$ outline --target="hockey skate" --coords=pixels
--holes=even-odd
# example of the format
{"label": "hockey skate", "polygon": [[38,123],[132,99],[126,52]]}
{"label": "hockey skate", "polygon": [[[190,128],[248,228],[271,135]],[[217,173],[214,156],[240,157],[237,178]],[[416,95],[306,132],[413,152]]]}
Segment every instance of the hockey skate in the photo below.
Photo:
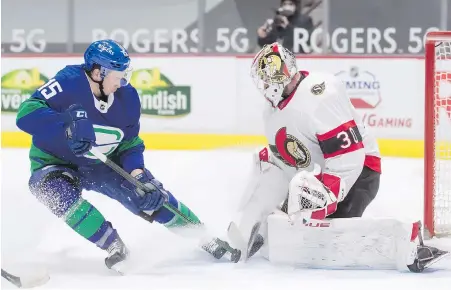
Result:
{"label": "hockey skate", "polygon": [[129,252],[122,240],[118,236],[111,244],[107,249],[108,255],[107,259],[106,257],[105,259],[105,263],[108,268],[117,271],[117,272],[122,274],[120,270],[120,267],[122,263],[126,260],[129,254]]}
{"label": "hockey skate", "polygon": [[407,266],[411,272],[419,273],[433,264],[446,257],[450,255],[450,252],[440,250],[434,247],[426,246],[421,242],[417,249],[417,256],[413,264]]}
{"label": "hockey skate", "polygon": [[260,250],[264,243],[264,239],[262,235],[261,234],[257,234],[253,243],[249,250],[249,257],[251,257]]}
{"label": "hockey skate", "polygon": [[434,247],[424,245],[423,237],[421,230],[422,227],[420,222],[418,222],[419,226],[419,231],[418,236],[419,244],[417,247],[417,252],[416,257],[412,265],[407,265],[408,269],[412,272],[418,273],[423,272],[423,270],[427,268],[431,265],[446,257],[451,254],[447,251],[443,251],[438,249]]}
{"label": "hockey skate", "polygon": [[241,251],[233,248],[226,242],[218,238],[214,238],[209,242],[201,245],[201,248],[210,254],[216,259],[220,259],[225,255],[227,259],[231,261],[232,262],[237,263],[240,259],[241,255]]}
{"label": "hockey skate", "polygon": [[[208,243],[202,245],[201,247],[207,252],[217,259],[221,259],[225,255],[227,259],[232,262],[236,263],[240,260],[241,256],[241,251],[237,249],[232,248],[228,243],[217,238],[214,238]],[[262,235],[257,234],[253,243],[249,250],[249,257],[251,257],[260,250],[264,243],[264,239]]]}

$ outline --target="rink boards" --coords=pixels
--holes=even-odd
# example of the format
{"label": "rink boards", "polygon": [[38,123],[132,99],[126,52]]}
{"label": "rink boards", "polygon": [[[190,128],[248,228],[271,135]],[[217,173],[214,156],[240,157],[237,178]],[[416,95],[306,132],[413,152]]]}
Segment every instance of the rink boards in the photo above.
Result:
{"label": "rink boards", "polygon": [[[142,109],[141,134],[148,149],[188,149],[192,150],[265,145],[267,141],[263,135],[262,110],[265,101],[254,87],[248,71],[253,58],[246,56],[207,56],[137,55],[132,57],[133,74],[132,83],[140,93]],[[366,127],[376,135],[382,154],[386,156],[423,157],[424,113],[424,62],[423,58],[341,57],[299,56],[298,61],[299,70],[328,72],[334,74],[344,82],[349,97],[361,115]],[[67,55],[41,55],[25,57],[3,57],[2,65],[2,147],[29,147],[32,139],[15,127],[15,116],[20,103],[32,94],[35,89],[45,84],[60,69],[69,64],[78,64],[82,62],[82,57]],[[440,111],[440,132],[447,136],[440,138],[446,148],[451,148],[451,125],[451,104]],[[451,98],[448,93],[445,89],[442,98]]]}

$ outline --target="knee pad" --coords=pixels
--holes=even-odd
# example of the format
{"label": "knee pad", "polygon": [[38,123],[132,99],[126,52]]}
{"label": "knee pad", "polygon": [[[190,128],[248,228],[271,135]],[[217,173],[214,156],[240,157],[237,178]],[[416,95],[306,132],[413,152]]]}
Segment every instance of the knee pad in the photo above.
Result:
{"label": "knee pad", "polygon": [[233,220],[236,224],[241,235],[245,241],[249,240],[253,231],[254,226],[258,223],[264,223],[267,216],[272,212],[277,209],[280,204],[285,200],[288,194],[289,180],[282,169],[272,162],[268,149],[264,148],[254,155],[254,165],[245,192],[242,197],[241,202]]}
{"label": "knee pad", "polygon": [[72,169],[62,166],[48,166],[34,172],[30,178],[29,185],[30,190],[40,202],[47,206],[56,216],[61,217],[67,212],[69,208],[78,201],[81,195],[81,189],[78,174]]}
{"label": "knee pad", "polygon": [[[287,196],[289,180],[281,168],[275,163],[272,155],[267,147],[264,148],[254,153],[251,173],[249,174],[248,183],[245,191],[241,199],[238,210],[242,210],[253,199],[257,199],[263,201],[269,201],[273,204],[280,205]],[[273,201],[273,199],[277,200],[278,202]]]}

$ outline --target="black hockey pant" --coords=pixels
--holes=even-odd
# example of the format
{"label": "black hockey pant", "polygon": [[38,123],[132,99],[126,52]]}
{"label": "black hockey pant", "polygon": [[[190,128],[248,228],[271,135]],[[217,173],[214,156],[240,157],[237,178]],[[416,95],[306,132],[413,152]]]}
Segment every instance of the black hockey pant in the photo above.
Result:
{"label": "black hockey pant", "polygon": [[361,217],[369,204],[370,204],[377,194],[379,188],[380,180],[380,173],[372,170],[365,166],[364,165],[362,172],[352,187],[343,201],[338,203],[337,210],[326,218],[344,218]]}

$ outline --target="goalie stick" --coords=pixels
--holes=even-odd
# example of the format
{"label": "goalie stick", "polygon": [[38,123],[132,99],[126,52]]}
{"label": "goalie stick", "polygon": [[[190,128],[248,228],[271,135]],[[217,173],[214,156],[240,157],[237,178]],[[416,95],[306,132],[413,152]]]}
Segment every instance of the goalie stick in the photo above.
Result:
{"label": "goalie stick", "polygon": [[[239,261],[241,255],[241,251],[233,248],[227,243],[217,238],[213,238],[215,239],[210,239],[210,242],[204,242],[202,246],[203,249],[213,255],[217,259],[221,258],[227,251],[228,259],[235,263]],[[96,148],[92,146],[90,153],[100,160],[128,181],[138,188],[145,192],[149,189],[142,183],[138,180],[132,176],[102,153]],[[163,206],[174,214],[182,218],[186,222],[191,225],[200,227],[204,224],[192,220],[178,209],[166,201],[165,200]],[[153,219],[152,214],[144,212],[140,212],[139,216],[148,221],[153,223]],[[213,244],[218,245],[214,248]]]}
{"label": "goalie stick", "polygon": [[45,284],[50,278],[46,271],[42,273],[36,272],[35,275],[27,276],[23,276],[21,277],[13,275],[9,273],[2,268],[1,271],[1,276],[19,288],[30,288],[39,286]]}

